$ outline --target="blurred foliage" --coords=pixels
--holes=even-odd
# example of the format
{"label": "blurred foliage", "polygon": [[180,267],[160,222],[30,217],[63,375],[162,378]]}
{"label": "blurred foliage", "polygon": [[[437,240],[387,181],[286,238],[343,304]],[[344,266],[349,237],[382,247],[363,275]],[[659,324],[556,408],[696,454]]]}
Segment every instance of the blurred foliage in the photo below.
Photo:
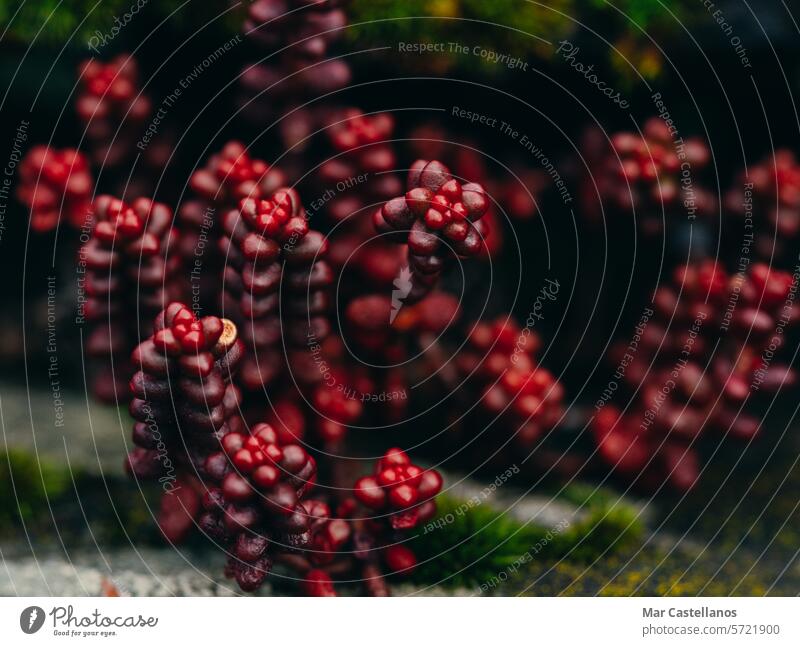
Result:
{"label": "blurred foliage", "polygon": [[[526,33],[555,42],[564,38],[575,38],[588,46],[606,48],[594,35],[579,26],[581,22],[600,32],[618,51],[608,53],[610,66],[624,77],[633,77],[632,65],[645,79],[657,76],[663,68],[662,55],[647,36],[658,42],[681,34],[681,23],[689,23],[706,13],[700,3],[689,0],[672,0],[666,9],[660,0],[505,0],[351,0],[345,4],[352,26],[346,33],[353,47],[367,48],[400,42],[456,42],[469,46],[478,44],[513,57],[550,59],[553,49],[539,38],[527,37]],[[96,32],[109,36],[117,23],[143,0],[37,0],[23,3],[0,3],[0,26],[7,30],[5,37],[23,43],[62,44],[69,39],[81,50]],[[219,15],[228,5],[202,0],[148,0],[113,42],[115,48],[130,48],[142,30],[150,28],[169,15],[170,28],[188,30],[199,27]],[[500,73],[503,68],[482,58],[448,53],[394,59],[396,66],[423,66],[429,71],[440,73],[452,68],[491,68]],[[216,21],[218,27],[229,34],[241,30],[244,3]],[[512,31],[491,24],[511,27]]]}
{"label": "blurred foliage", "polygon": [[[89,38],[97,32],[110,36],[112,29],[117,25],[115,18],[125,23],[125,15],[133,12],[125,29],[138,21],[160,20],[174,13],[169,21],[180,24],[185,30],[201,26],[224,11],[226,4],[200,0],[141,0],[141,9],[139,0],[29,0],[23,3],[11,2],[0,2],[0,26],[7,31],[4,38],[26,43],[51,44],[63,44],[70,38],[77,47],[85,48]],[[222,20],[227,30],[236,31],[241,27],[241,14],[231,10]]]}
{"label": "blurred foliage", "polygon": [[[587,45],[605,48],[589,31],[581,28],[581,23],[599,32],[620,52],[609,52],[610,66],[623,76],[632,77],[631,65],[645,78],[654,78],[663,69],[661,54],[647,36],[658,42],[681,33],[681,23],[689,23],[703,15],[702,4],[689,0],[672,0],[667,7],[660,0],[551,0],[542,3],[525,0],[414,0],[352,0],[348,10],[352,23],[361,23],[349,31],[350,38],[362,45],[378,46],[402,41],[415,42],[457,42],[467,45],[489,45],[510,56],[550,58],[553,49],[536,38],[525,37],[520,32],[526,32],[554,42],[565,38],[585,40]],[[446,53],[440,57],[440,70],[458,67],[473,68],[477,65],[488,66],[493,64],[483,60]],[[490,23],[511,27],[515,32],[489,26]],[[463,21],[446,19],[450,17],[467,19]],[[430,56],[422,60],[429,66]]]}
{"label": "blurred foliage", "polygon": [[[477,44],[496,48],[500,52],[513,56],[546,55],[550,48],[540,38],[552,40],[565,37],[574,30],[575,24],[560,12],[569,14],[575,0],[550,0],[547,5],[531,3],[521,0],[410,0],[399,2],[393,0],[353,0],[349,3],[348,14],[354,26],[348,31],[348,38],[362,46],[377,46],[396,43],[401,41],[430,43],[453,42],[469,46]],[[459,56],[446,54],[440,57],[440,65],[445,68],[460,66],[473,67],[479,65],[496,67],[491,63],[471,56],[466,60]],[[431,58],[426,55],[421,61],[426,67],[430,64]],[[513,32],[491,24],[512,27]],[[523,34],[530,34],[539,38],[529,37]]]}
{"label": "blurred foliage", "polygon": [[639,543],[644,528],[636,518],[636,510],[622,502],[597,499],[591,501],[586,516],[577,522],[553,527],[521,522],[508,513],[500,512],[486,504],[473,504],[446,496],[437,498],[438,518],[427,525],[428,529],[409,543],[421,563],[411,576],[416,584],[442,583],[451,586],[476,588],[493,580],[509,578],[532,562],[557,562],[564,558],[570,562],[589,563],[598,558],[619,552]]}
{"label": "blurred foliage", "polygon": [[662,0],[590,0],[596,10],[617,14],[620,20],[625,20],[634,24],[633,28],[640,27],[643,31],[656,27],[672,25],[677,26],[675,21],[686,19],[691,9],[698,3],[676,0],[665,4]]}
{"label": "blurred foliage", "polygon": [[631,77],[633,68],[646,79],[656,78],[663,70],[663,56],[654,42],[662,46],[671,36],[675,39],[683,36],[683,28],[705,14],[701,3],[684,0],[674,0],[668,3],[658,0],[592,0],[595,10],[600,13],[613,14],[619,23],[617,34],[613,41],[614,49],[609,54],[612,67],[623,77]]}
{"label": "blurred foliage", "polygon": [[37,518],[49,517],[49,506],[68,491],[72,478],[67,468],[53,464],[26,451],[16,449],[0,452],[0,483],[4,483],[0,490],[0,528]]}

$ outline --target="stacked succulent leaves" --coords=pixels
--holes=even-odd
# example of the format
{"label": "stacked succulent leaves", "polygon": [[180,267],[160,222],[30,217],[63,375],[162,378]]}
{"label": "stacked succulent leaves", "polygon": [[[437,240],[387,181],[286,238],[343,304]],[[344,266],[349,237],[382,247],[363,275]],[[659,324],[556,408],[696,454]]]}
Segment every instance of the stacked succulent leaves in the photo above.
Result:
{"label": "stacked succulent leaves", "polygon": [[[252,350],[242,369],[243,384],[250,390],[260,389],[272,383],[284,369],[284,342],[296,349],[306,348],[310,340],[323,341],[331,329],[325,315],[328,305],[327,288],[333,280],[333,275],[324,259],[328,244],[321,233],[309,230],[304,208],[296,191],[289,188],[282,188],[264,199],[244,198],[238,208],[227,212],[223,222],[224,234],[221,243],[227,257],[225,272],[225,291],[228,308],[240,320],[244,330],[243,337]],[[299,377],[316,381],[313,374]]]}
{"label": "stacked succulent leaves", "polygon": [[652,303],[652,315],[644,325],[633,353],[620,342],[612,353],[627,389],[627,399],[603,406],[593,420],[592,428],[600,458],[616,471],[650,486],[665,483],[685,491],[695,485],[701,473],[700,438],[712,433],[750,441],[760,430],[759,401],[797,383],[794,369],[781,362],[780,351],[798,316],[793,294],[796,288],[792,274],[759,264],[731,277],[719,263],[708,260],[676,268],[673,284],[660,287]]}
{"label": "stacked succulent leaves", "polygon": [[434,287],[448,259],[455,257],[474,257],[482,251],[486,232],[485,225],[481,220],[489,205],[489,199],[481,185],[469,182],[462,184],[452,176],[448,168],[439,161],[417,160],[411,166],[408,179],[408,192],[403,196],[392,199],[374,213],[373,220],[378,232],[395,232],[404,237],[408,246],[412,285],[408,295],[409,302],[418,301]]}
{"label": "stacked succulent leaves", "polygon": [[76,101],[76,110],[78,117],[85,126],[85,134],[91,150],[92,162],[102,168],[117,166],[129,160],[136,150],[135,143],[139,130],[151,114],[152,107],[151,100],[141,91],[137,61],[129,54],[121,54],[105,64],[93,58],[82,63],[79,70],[80,92]]}
{"label": "stacked succulent leaves", "polygon": [[85,267],[85,300],[83,316],[91,328],[85,342],[87,355],[93,359],[91,366],[94,393],[107,402],[127,401],[128,393],[125,383],[130,376],[129,354],[138,341],[151,333],[154,316],[174,298],[180,296],[183,286],[178,276],[182,261],[174,249],[177,232],[172,227],[173,213],[168,206],[141,197],[129,204],[107,195],[96,197],[93,206],[93,227],[87,243],[80,250],[79,259]]}
{"label": "stacked succulent leaves", "polygon": [[307,137],[323,124],[328,115],[325,107],[318,107],[306,100],[344,88],[351,81],[351,72],[347,61],[332,55],[329,49],[342,35],[348,22],[338,0],[258,0],[249,5],[247,18],[243,26],[244,34],[265,53],[264,58],[245,67],[239,77],[244,96],[242,100],[244,111],[257,121],[276,120],[284,148],[298,152],[305,147]]}
{"label": "stacked succulent leaves", "polygon": [[501,317],[495,320],[477,323],[471,331],[466,348],[457,357],[458,367],[464,378],[476,383],[479,392],[478,407],[485,420],[505,419],[504,425],[511,433],[512,450],[517,447],[532,448],[537,441],[556,427],[564,411],[564,389],[552,373],[539,364],[537,355],[541,347],[541,340],[533,330],[519,327],[513,319]]}
{"label": "stacked succulent leaves", "polygon": [[85,225],[91,210],[91,201],[94,184],[87,159],[84,154],[74,149],[59,150],[38,144],[28,152],[20,165],[20,184],[16,191],[17,197],[28,209],[31,229],[38,233],[50,231],[58,226],[62,215],[65,223],[78,229]]}
{"label": "stacked succulent leaves", "polygon": [[219,152],[212,154],[203,167],[194,171],[189,179],[189,186],[194,196],[181,204],[177,212],[178,225],[181,231],[178,250],[191,274],[193,301],[201,306],[218,308],[220,291],[218,277],[225,261],[226,248],[220,248],[219,241],[222,234],[221,220],[227,211],[237,206],[240,200],[249,197],[255,199],[268,195],[286,182],[283,172],[260,159],[252,157],[243,143],[234,140],[226,143]]}
{"label": "stacked succulent leaves", "polygon": [[681,215],[692,219],[708,218],[716,212],[718,200],[715,195],[703,182],[703,173],[711,163],[711,152],[705,141],[696,137],[683,139],[679,132],[657,116],[646,121],[641,132],[615,132],[607,142],[599,131],[591,129],[585,138],[582,151],[590,171],[581,181],[582,207],[588,216],[598,221],[602,218],[615,219],[634,216],[642,231],[647,235],[655,235],[663,230],[663,222]]}
{"label": "stacked succulent leaves", "polygon": [[[463,304],[443,289],[443,275],[457,262],[496,254],[503,242],[495,227],[494,201],[518,221],[534,218],[544,173],[527,167],[519,173],[536,194],[490,177],[478,152],[444,128],[418,139],[418,160],[408,165],[394,144],[397,125],[391,115],[311,101],[350,83],[351,69],[329,49],[347,23],[339,3],[310,0],[257,0],[249,4],[246,33],[267,50],[268,58],[245,69],[240,81],[255,100],[247,106],[261,124],[276,117],[285,153],[296,153],[311,145],[316,128],[324,130],[323,161],[304,175],[296,158],[280,169],[258,158],[240,141],[231,141],[188,177],[193,198],[180,205],[174,227],[171,208],[143,197],[126,201],[103,195],[90,202],[95,187],[84,152],[35,146],[21,163],[19,197],[29,211],[32,230],[50,231],[63,219],[93,232],[79,255],[86,268],[86,352],[94,358],[96,393],[113,402],[132,394],[133,443],[126,465],[134,477],[160,481],[165,490],[158,522],[167,539],[179,542],[196,528],[228,553],[227,573],[247,592],[260,588],[273,566],[288,568],[310,595],[332,595],[337,579],[360,580],[369,594],[388,594],[384,574],[413,571],[417,557],[401,541],[432,516],[443,479],[435,469],[419,466],[400,448],[389,449],[365,476],[342,465],[352,426],[373,423],[397,442],[414,380],[437,374],[439,391],[429,384],[416,395],[450,405],[446,421],[464,417],[459,436],[485,457],[484,432],[502,458],[532,454],[564,417],[565,388],[539,361],[540,337],[505,313],[475,323],[453,343]],[[688,490],[703,471],[702,440],[712,434],[750,440],[759,432],[761,401],[797,381],[781,354],[796,318],[797,277],[762,262],[740,261],[737,274],[720,262],[692,258],[659,285],[633,358],[619,339],[608,357],[618,369],[626,400],[609,402],[591,418],[592,456],[629,480]],[[709,146],[699,138],[680,139],[663,119],[652,118],[640,132],[616,133],[608,144],[590,136],[584,151],[593,175],[581,183],[584,217],[637,216],[650,240],[671,215],[688,213],[706,226],[718,203],[700,180],[712,161]],[[123,55],[107,63],[92,60],[81,67],[77,114],[86,129],[92,162],[111,167],[132,156],[131,123],[141,127],[151,111],[133,58]],[[757,258],[790,268],[786,241],[797,237],[800,173],[793,154],[782,150],[740,176],[725,209],[749,219],[743,193],[752,192],[756,204]],[[203,266],[199,301],[183,304],[194,290],[193,268]],[[328,216],[312,228],[307,206]],[[333,188],[323,207],[311,206]],[[203,309],[227,316],[200,316]],[[400,179],[408,166],[406,192]]]}

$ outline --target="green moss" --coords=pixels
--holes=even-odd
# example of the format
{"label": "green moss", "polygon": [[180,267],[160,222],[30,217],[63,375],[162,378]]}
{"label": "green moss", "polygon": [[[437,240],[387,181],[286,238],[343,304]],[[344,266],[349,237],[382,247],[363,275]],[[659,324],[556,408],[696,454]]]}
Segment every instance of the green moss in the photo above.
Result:
{"label": "green moss", "polygon": [[[140,541],[162,544],[149,510],[158,508],[158,491],[146,491],[148,501],[126,478],[100,477],[78,470],[70,469],[19,448],[0,453],[0,500],[0,535],[18,539],[22,522],[38,542],[46,543],[54,534],[55,527],[61,539],[78,544],[91,538],[106,544],[127,543],[134,537]],[[87,532],[87,527],[91,527],[91,537]]]}
{"label": "green moss", "polygon": [[604,505],[591,509],[587,518],[571,526],[554,540],[553,554],[559,558],[567,558],[573,561],[589,563],[610,553],[626,550],[639,542],[645,529],[636,516],[637,511],[620,503],[616,503],[609,507]]}
{"label": "green moss", "polygon": [[417,555],[420,565],[414,573],[414,581],[423,584],[442,582],[446,584],[461,587],[471,587],[480,584],[511,564],[534,545],[543,533],[540,528],[525,527],[509,515],[492,509],[488,505],[468,506],[467,502],[441,495],[437,500],[439,513],[436,520],[423,527],[422,532],[410,545]]}
{"label": "green moss", "polygon": [[509,514],[497,511],[486,504],[474,505],[445,496],[440,499],[437,518],[422,528],[420,533],[410,544],[421,562],[412,578],[419,584],[441,583],[458,587],[479,588],[492,580],[505,580],[531,561],[553,561],[565,559],[571,562],[585,563],[629,548],[640,540],[644,528],[635,517],[635,510],[621,503],[615,503],[611,506],[597,502],[591,504],[587,518],[571,525],[566,519],[553,527],[521,522]]}
{"label": "green moss", "polygon": [[13,449],[0,453],[0,482],[8,485],[0,488],[0,528],[43,517],[49,517],[48,504],[64,495],[70,487],[73,478],[68,469],[51,463],[23,450]]}
{"label": "green moss", "polygon": [[578,507],[589,507],[594,509],[600,507],[610,507],[619,500],[620,496],[610,488],[580,481],[572,481],[559,489],[559,497],[570,503]]}

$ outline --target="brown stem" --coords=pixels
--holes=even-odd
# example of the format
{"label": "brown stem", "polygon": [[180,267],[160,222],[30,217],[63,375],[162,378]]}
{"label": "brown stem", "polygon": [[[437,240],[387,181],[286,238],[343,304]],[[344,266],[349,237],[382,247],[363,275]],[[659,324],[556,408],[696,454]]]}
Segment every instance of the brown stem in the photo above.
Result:
{"label": "brown stem", "polygon": [[378,597],[386,597],[390,596],[389,588],[381,571],[377,565],[369,563],[364,565],[362,572],[365,586],[369,596]]}

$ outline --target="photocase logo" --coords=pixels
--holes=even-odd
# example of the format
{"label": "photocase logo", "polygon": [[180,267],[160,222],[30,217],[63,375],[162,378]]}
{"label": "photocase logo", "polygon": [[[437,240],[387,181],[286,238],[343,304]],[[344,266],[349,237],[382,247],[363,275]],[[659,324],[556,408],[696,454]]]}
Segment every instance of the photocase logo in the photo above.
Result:
{"label": "photocase logo", "polygon": [[20,616],[20,626],[23,632],[27,634],[34,634],[41,628],[45,620],[45,614],[43,609],[37,606],[31,606],[24,609]]}
{"label": "photocase logo", "polygon": [[390,324],[392,324],[402,307],[404,301],[407,297],[412,289],[411,272],[410,267],[402,267],[398,276],[392,283],[395,288],[392,292],[390,319]]}

